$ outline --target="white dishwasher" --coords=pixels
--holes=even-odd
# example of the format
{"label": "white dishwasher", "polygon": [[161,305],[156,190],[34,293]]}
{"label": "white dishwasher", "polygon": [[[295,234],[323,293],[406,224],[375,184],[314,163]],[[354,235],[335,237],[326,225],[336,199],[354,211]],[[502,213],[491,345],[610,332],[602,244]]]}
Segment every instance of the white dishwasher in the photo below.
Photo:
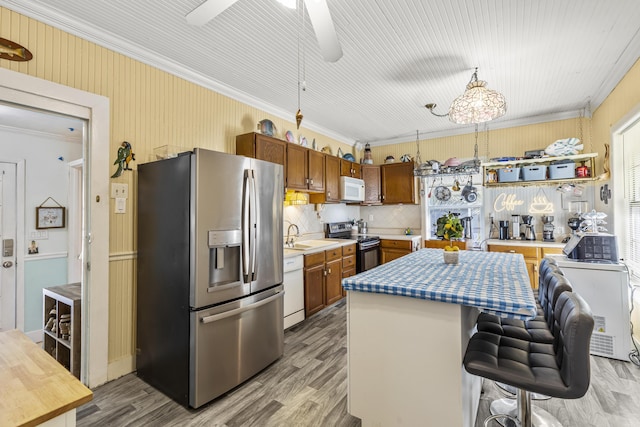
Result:
{"label": "white dishwasher", "polygon": [[304,262],[304,255],[296,255],[289,257],[284,257],[284,274],[283,283],[285,292],[284,297],[284,330],[300,322],[305,319],[304,310],[304,276],[303,272]]}

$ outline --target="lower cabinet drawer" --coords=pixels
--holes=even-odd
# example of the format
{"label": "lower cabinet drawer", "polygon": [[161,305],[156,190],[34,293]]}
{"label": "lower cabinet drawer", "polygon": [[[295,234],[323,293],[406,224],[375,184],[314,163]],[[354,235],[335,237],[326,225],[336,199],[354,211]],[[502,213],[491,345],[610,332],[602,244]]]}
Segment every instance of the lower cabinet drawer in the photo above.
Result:
{"label": "lower cabinet drawer", "polygon": [[489,245],[488,250],[492,252],[517,253],[522,254],[526,258],[538,258],[539,251],[538,247],[513,246],[505,245]]}
{"label": "lower cabinet drawer", "polygon": [[411,250],[412,248],[412,241],[410,240],[398,240],[382,239],[381,242],[381,246],[382,248],[405,249]]}
{"label": "lower cabinet drawer", "polygon": [[343,257],[342,262],[343,269],[355,268],[356,262],[356,257],[355,255],[351,255],[349,256]]}

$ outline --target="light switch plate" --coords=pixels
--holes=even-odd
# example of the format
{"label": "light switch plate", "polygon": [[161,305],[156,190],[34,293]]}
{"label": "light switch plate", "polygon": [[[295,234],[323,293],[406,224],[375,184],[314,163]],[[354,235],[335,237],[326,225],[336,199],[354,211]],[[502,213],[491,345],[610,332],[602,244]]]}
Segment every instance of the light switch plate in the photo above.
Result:
{"label": "light switch plate", "polygon": [[124,198],[124,199],[128,198],[128,184],[118,183],[112,183],[111,186],[111,198]]}

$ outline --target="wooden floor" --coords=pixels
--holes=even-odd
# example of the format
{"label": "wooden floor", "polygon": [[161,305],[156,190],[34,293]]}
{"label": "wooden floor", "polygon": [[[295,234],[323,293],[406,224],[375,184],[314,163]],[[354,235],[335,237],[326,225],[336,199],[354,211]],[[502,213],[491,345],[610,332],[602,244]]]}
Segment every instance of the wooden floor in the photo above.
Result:
{"label": "wooden floor", "polygon": [[[177,404],[132,374],[106,384],[94,390],[94,399],[77,410],[77,422],[79,426],[332,426],[360,426],[360,420],[348,414],[346,408],[347,377],[346,358],[346,304],[342,301],[285,331],[285,355],[264,371],[233,391],[198,410],[190,410]],[[640,369],[633,364],[592,356],[592,384],[586,396],[577,400],[554,399],[534,402],[553,414],[567,427],[583,427],[587,426],[610,427],[640,426]],[[476,427],[482,426],[482,421],[488,414],[490,401],[501,396],[491,381],[485,381]],[[431,427],[426,421],[424,426]]]}

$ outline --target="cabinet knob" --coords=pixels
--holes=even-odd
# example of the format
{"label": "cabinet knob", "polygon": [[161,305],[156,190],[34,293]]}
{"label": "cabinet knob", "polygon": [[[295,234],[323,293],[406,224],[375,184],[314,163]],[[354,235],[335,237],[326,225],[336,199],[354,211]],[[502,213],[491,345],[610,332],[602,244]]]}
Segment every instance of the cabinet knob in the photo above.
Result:
{"label": "cabinet knob", "polygon": [[328,269],[328,274],[331,274],[331,268]]}
{"label": "cabinet knob", "polygon": [[313,185],[313,179],[310,179],[309,182],[310,185]]}
{"label": "cabinet knob", "polygon": [[330,198],[331,197],[331,193],[329,190],[327,193],[327,197]]}

